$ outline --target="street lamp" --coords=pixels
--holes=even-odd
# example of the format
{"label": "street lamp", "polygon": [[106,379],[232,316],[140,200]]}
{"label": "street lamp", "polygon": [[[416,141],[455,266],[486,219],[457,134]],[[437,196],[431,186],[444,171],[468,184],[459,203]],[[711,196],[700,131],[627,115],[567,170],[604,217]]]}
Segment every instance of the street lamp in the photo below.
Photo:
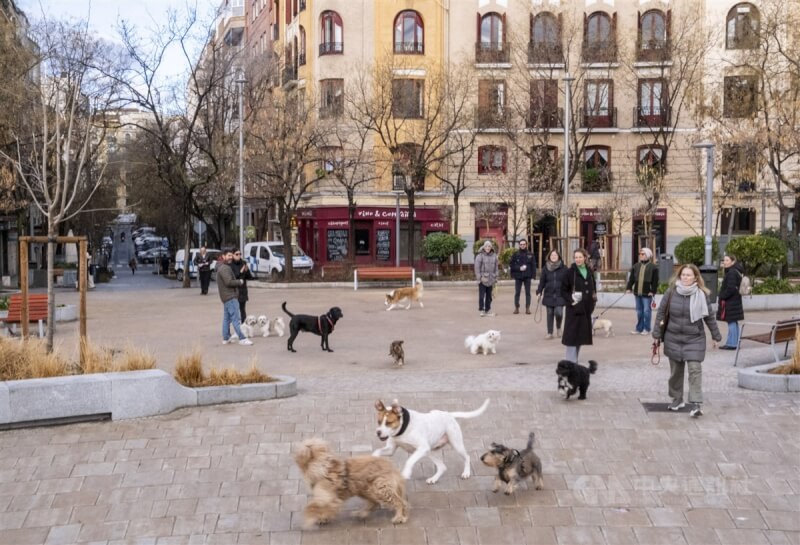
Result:
{"label": "street lamp", "polygon": [[569,148],[570,126],[571,100],[571,83],[576,79],[567,72],[563,79],[565,83],[564,131],[564,162],[563,185],[562,216],[562,231],[565,242],[563,253],[569,253],[569,248],[568,208],[569,188],[569,172],[570,152]]}
{"label": "street lamp", "polygon": [[238,185],[239,199],[239,250],[244,253],[244,246],[245,242],[244,233],[244,193],[243,170],[243,90],[246,80],[241,74],[236,81],[239,93],[238,100],[239,141],[239,181]]}
{"label": "street lamp", "polygon": [[718,284],[717,266],[712,263],[712,223],[713,187],[714,165],[714,150],[715,146],[712,142],[704,141],[692,145],[693,148],[702,149],[706,149],[706,180],[705,203],[704,264],[700,269],[706,287],[710,290],[709,299],[712,302],[716,300]]}

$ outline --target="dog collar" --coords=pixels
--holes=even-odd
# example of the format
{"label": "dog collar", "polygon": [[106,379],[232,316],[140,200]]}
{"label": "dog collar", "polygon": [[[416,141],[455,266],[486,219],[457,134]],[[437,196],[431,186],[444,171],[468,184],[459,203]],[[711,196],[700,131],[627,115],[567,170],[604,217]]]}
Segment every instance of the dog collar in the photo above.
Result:
{"label": "dog collar", "polygon": [[401,412],[403,419],[402,424],[397,434],[395,434],[395,437],[402,435],[406,430],[410,421],[410,415],[408,411],[403,407],[401,407]]}

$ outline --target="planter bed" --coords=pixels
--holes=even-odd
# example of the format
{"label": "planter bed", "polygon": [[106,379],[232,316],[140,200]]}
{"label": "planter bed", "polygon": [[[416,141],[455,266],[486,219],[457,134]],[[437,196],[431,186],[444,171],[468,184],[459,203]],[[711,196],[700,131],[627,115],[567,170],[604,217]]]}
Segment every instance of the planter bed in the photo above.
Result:
{"label": "planter bed", "polygon": [[107,373],[0,382],[0,429],[70,421],[105,419],[119,420],[166,414],[179,408],[244,401],[255,401],[296,396],[296,379],[286,376],[275,376],[276,382],[201,388],[187,388],[176,382],[172,376],[161,370],[145,370],[119,373]]}
{"label": "planter bed", "polygon": [[783,362],[778,364],[774,363],[749,367],[738,371],[738,386],[741,388],[760,391],[777,392],[800,392],[800,375],[771,374],[766,371],[785,364],[789,362]]}

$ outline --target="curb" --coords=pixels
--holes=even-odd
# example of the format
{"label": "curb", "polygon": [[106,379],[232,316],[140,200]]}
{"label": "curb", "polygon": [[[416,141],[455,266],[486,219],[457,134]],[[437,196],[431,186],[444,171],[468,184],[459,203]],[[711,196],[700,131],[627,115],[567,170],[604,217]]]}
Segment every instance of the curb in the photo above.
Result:
{"label": "curb", "polygon": [[770,374],[765,371],[783,365],[788,362],[777,363],[779,364],[774,363],[749,367],[738,371],[738,386],[745,389],[772,392],[800,392],[800,375],[790,375]]}

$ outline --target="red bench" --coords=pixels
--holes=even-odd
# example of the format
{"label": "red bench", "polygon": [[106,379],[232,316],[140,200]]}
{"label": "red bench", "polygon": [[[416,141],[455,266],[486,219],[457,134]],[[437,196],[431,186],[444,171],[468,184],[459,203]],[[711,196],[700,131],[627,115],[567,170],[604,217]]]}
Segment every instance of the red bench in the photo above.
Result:
{"label": "red bench", "polygon": [[[33,323],[38,322],[39,326],[39,336],[44,337],[44,323],[47,319],[48,315],[48,298],[47,294],[29,294],[28,299],[28,322]],[[16,336],[16,324],[21,323],[22,299],[21,294],[15,294],[10,296],[8,312],[8,316],[2,319],[6,324],[10,333]]]}
{"label": "red bench", "polygon": [[412,287],[416,281],[414,267],[359,267],[354,270],[354,290],[358,290],[358,283],[359,279],[364,280],[403,280],[409,277]]}

